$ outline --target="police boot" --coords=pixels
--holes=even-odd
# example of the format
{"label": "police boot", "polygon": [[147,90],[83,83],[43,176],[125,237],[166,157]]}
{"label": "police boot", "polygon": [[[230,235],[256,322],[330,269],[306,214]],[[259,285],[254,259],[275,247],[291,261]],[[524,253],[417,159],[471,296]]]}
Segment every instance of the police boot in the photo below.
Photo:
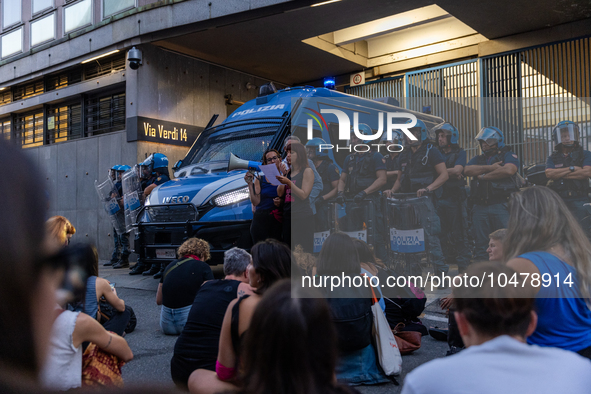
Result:
{"label": "police boot", "polygon": [[154,279],[158,279],[162,278],[163,275],[166,267],[166,264],[161,264],[161,266],[159,272],[154,275]]}
{"label": "police boot", "polygon": [[149,276],[154,275],[159,272],[160,268],[160,264],[158,263],[154,264],[153,263],[149,270],[146,271],[141,274],[144,276]]}
{"label": "police boot", "polygon": [[129,273],[129,275],[139,275],[143,273],[145,271],[149,269],[149,266],[148,266],[142,262],[138,261],[137,263]]}
{"label": "police boot", "polygon": [[112,266],[118,262],[118,260],[111,260],[109,261],[104,263],[103,266]]}
{"label": "police boot", "polygon": [[117,263],[113,265],[113,267],[114,269],[127,268],[129,267],[129,262],[128,257],[122,257]]}

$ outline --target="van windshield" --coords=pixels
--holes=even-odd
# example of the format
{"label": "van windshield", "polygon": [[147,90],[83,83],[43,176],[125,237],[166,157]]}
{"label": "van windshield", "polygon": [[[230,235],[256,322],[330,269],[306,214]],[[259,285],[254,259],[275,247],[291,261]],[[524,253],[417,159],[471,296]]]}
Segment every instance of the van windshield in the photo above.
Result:
{"label": "van windshield", "polygon": [[237,125],[220,125],[205,131],[200,135],[193,150],[193,157],[189,164],[196,164],[214,161],[228,161],[231,153],[244,160],[257,161],[261,161],[263,153],[269,146],[278,129],[280,122],[275,121],[269,122],[248,122]]}

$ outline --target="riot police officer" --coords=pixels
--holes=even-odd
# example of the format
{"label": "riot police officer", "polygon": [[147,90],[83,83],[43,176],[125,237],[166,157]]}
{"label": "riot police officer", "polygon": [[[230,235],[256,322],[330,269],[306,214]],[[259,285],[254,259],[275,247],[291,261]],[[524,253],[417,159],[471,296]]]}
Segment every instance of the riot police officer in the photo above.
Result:
{"label": "riot police officer", "polygon": [[[143,177],[146,178],[142,183],[142,187],[144,187],[144,196],[148,196],[154,188],[170,180],[168,169],[168,159],[163,153],[153,153],[141,163],[139,164]],[[166,263],[153,263],[150,268],[143,262],[141,254],[138,258],[138,262],[130,272],[129,275],[136,275],[143,274],[144,276],[153,275],[155,279],[159,279],[161,276],[166,266]],[[136,236],[136,242],[140,241]]]}
{"label": "riot police officer", "polygon": [[[354,199],[354,203],[348,203],[345,207],[349,224],[356,227],[349,230],[358,230],[365,218],[359,215],[362,210],[361,204],[364,199],[369,198],[373,201],[375,216],[373,220],[376,227],[374,233],[376,237],[374,246],[376,257],[386,262],[387,256],[383,234],[383,227],[380,212],[380,191],[386,183],[386,169],[382,154],[378,152],[365,151],[365,145],[371,141],[363,141],[352,131],[350,141],[353,153],[349,154],[345,160],[337,188],[337,197],[336,202],[343,205],[345,200],[345,193]],[[360,123],[357,128],[362,135],[374,135],[369,125]]]}
{"label": "riot police officer", "polygon": [[[111,260],[103,264],[103,266],[112,266],[117,265],[120,260],[119,258],[120,254],[121,245],[121,241],[117,232],[115,228],[113,228],[114,249],[112,253]],[[117,164],[112,166],[109,170],[109,176],[114,183],[115,187],[120,196],[115,196],[114,193],[111,193],[111,198],[116,197],[121,198],[121,183],[118,179],[118,171],[121,166]],[[122,206],[122,201],[118,200],[119,205]]]}
{"label": "riot police officer", "polygon": [[[129,233],[125,232],[121,234],[117,233],[116,229],[113,229],[114,235],[115,250],[114,250],[111,261],[113,261],[113,257],[121,248],[121,258],[115,263],[113,263],[113,268],[116,269],[125,268],[129,267],[129,258],[130,252]],[[114,185],[119,195],[118,203],[121,208],[124,208],[123,200],[122,181],[122,174],[130,168],[130,166],[124,165],[118,165],[116,169],[116,181]]]}
{"label": "riot police officer", "polygon": [[323,187],[315,201],[316,212],[315,219],[315,231],[323,231],[330,228],[328,213],[328,205],[327,200],[336,197],[338,182],[340,178],[340,174],[339,170],[329,157],[326,150],[321,150],[321,145],[326,145],[326,142],[320,138],[313,138],[305,144],[308,153],[308,157],[312,162],[322,180]]}
{"label": "riot police officer", "polygon": [[571,121],[560,121],[552,131],[552,139],[555,145],[555,149],[547,160],[545,174],[549,180],[548,186],[560,195],[589,238],[591,238],[591,219],[583,204],[589,203],[589,179],[591,175],[591,152],[583,149],[579,142],[580,134],[578,125]]}
{"label": "riot police officer", "polygon": [[465,271],[470,262],[470,251],[467,238],[468,225],[467,216],[467,196],[463,172],[467,159],[466,151],[458,146],[459,132],[452,124],[446,122],[434,127],[432,131],[436,134],[440,151],[444,158],[449,178],[442,187],[442,194],[438,201],[437,211],[441,222],[440,244],[448,265],[452,262],[457,263],[460,274]]}
{"label": "riot police officer", "polygon": [[[417,140],[412,140],[406,135],[406,147],[398,158],[398,176],[391,190],[386,192],[387,197],[399,191],[403,193],[416,193],[417,197],[428,196],[429,198],[425,200],[426,209],[421,209],[421,222],[429,248],[432,264],[436,275],[447,273],[449,268],[445,261],[438,236],[441,230],[440,220],[436,212],[437,198],[441,196],[442,191],[441,187],[449,178],[444,159],[440,152],[433,144],[435,138],[433,134],[429,132],[423,121],[417,120],[416,125],[409,130]],[[444,284],[440,288],[445,288]]]}
{"label": "riot police officer", "polygon": [[464,170],[464,175],[473,177],[471,184],[471,198],[474,204],[472,212],[472,226],[476,241],[475,261],[485,261],[489,258],[486,252],[489,239],[488,235],[496,230],[507,227],[509,215],[507,205],[508,199],[513,192],[519,191],[520,183],[517,173],[520,163],[516,154],[512,152],[510,147],[505,145],[502,131],[495,127],[483,127],[475,138],[480,144],[482,154],[474,157],[469,161]]}

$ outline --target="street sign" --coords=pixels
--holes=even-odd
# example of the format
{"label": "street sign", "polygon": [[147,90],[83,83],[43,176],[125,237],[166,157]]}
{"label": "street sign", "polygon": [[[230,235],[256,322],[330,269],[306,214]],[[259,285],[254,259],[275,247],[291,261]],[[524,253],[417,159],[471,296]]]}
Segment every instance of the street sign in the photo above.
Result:
{"label": "street sign", "polygon": [[365,84],[365,72],[363,71],[358,73],[350,75],[350,86],[357,86]]}

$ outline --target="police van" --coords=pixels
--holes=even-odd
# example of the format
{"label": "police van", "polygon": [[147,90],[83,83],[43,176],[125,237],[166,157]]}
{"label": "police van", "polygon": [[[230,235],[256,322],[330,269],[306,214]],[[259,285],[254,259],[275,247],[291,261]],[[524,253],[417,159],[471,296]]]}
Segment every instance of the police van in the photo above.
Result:
{"label": "police van", "polygon": [[[245,169],[237,171],[228,171],[228,163],[231,154],[247,161],[261,162],[263,151],[272,148],[282,151],[283,142],[288,135],[293,134],[299,137],[304,145],[311,137],[320,137],[327,142],[326,150],[329,156],[340,169],[346,157],[352,150],[347,140],[340,139],[344,127],[336,114],[346,114],[352,127],[354,121],[367,124],[374,130],[381,130],[384,138],[387,134],[387,113],[409,113],[422,120],[430,127],[443,122],[441,118],[400,108],[393,98],[370,100],[323,88],[303,87],[287,88],[279,91],[263,86],[259,97],[244,104],[219,125],[214,126],[216,114],[194,143],[184,159],[176,163],[173,168],[175,179],[158,186],[149,196],[137,220],[138,244],[135,249],[146,264],[175,260],[175,251],[188,237],[198,237],[206,240],[210,243],[212,257],[210,264],[223,263],[223,252],[233,247],[239,247],[249,250],[251,246],[250,226],[253,215],[247,184],[244,180]],[[380,150],[381,154],[387,154],[383,145],[371,148]],[[379,145],[380,140],[376,139],[372,144]]]}

